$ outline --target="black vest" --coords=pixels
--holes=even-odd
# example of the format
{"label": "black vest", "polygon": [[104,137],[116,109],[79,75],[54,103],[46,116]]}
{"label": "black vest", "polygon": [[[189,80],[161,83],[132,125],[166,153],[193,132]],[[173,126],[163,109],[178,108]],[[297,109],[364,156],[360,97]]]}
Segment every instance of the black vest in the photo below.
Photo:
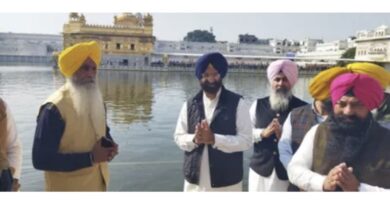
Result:
{"label": "black vest", "polygon": [[[255,171],[259,175],[267,177],[271,175],[274,167],[275,167],[276,173],[279,179],[284,180],[288,179],[286,171],[279,159],[278,145],[278,141],[275,135],[272,135],[268,138],[264,138],[259,142],[254,144],[254,150],[253,154],[251,158],[250,165],[251,169]],[[267,98],[257,99],[256,116],[256,121],[255,128],[266,128],[271,121],[276,117],[277,112],[273,111],[270,106],[269,97],[265,97]],[[287,110],[283,112],[279,112],[279,120],[280,124],[283,124],[289,112],[293,109],[307,104],[307,103],[293,96],[289,103],[289,106]]]}
{"label": "black vest", "polygon": [[[232,185],[242,181],[243,175],[243,152],[226,153],[214,148],[210,145],[207,145],[209,161],[211,187],[223,187]],[[225,135],[236,135],[236,117],[237,107],[241,96],[225,89],[226,88],[222,87],[221,94],[210,124],[210,128],[213,133]],[[201,160],[204,147],[204,145],[201,145],[190,152],[185,152],[184,163],[184,176],[187,181],[193,184],[199,184],[199,180]],[[205,118],[203,99],[203,92],[201,91],[193,98],[188,101],[187,106],[188,133],[195,134],[195,125]]]}
{"label": "black vest", "polygon": [[[389,189],[390,187],[390,156],[389,152],[390,142],[390,130],[382,127],[375,121],[372,122],[367,132],[368,136],[368,140],[362,148],[358,155],[349,166],[353,166],[353,173],[360,182]],[[330,138],[334,137],[328,128],[328,120],[318,126],[315,137],[313,148],[313,161],[312,170],[320,174],[327,175],[330,170],[341,162],[329,159],[331,156],[326,155],[326,151],[327,143]]]}

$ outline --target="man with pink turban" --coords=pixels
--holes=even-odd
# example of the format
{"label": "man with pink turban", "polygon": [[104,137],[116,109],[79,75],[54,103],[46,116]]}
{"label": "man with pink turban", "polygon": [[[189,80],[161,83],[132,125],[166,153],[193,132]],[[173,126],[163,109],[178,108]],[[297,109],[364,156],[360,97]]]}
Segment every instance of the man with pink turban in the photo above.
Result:
{"label": "man with pink turban", "polygon": [[374,120],[370,111],[379,107],[383,99],[384,91],[382,87],[378,81],[367,75],[354,73],[346,73],[338,76],[331,82],[330,92],[333,110],[324,122],[312,127],[306,135],[300,147],[293,157],[288,166],[288,175],[291,182],[306,191],[382,191],[390,188],[390,156],[388,152],[390,145],[390,131],[381,126]]}
{"label": "man with pink turban", "polygon": [[281,136],[282,128],[281,124],[283,124],[289,112],[293,109],[307,104],[307,103],[293,96],[291,91],[298,78],[298,69],[296,64],[289,60],[278,60],[271,63],[267,69],[267,76],[271,87],[270,96],[258,99],[253,102],[250,111],[250,117],[252,122],[253,132],[254,151],[250,161],[249,178],[249,191],[287,191],[288,180],[286,171],[279,159],[278,142]]}

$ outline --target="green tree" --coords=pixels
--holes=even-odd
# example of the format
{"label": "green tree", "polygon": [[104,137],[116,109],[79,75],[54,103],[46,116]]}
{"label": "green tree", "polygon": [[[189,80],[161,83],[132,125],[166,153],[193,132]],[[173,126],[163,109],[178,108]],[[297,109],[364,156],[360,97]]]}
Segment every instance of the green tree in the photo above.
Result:
{"label": "green tree", "polygon": [[341,57],[342,58],[350,59],[354,59],[355,57],[356,51],[356,47],[351,47],[353,48],[350,48],[343,53]]}
{"label": "green tree", "polygon": [[192,42],[216,42],[214,34],[206,30],[193,30],[195,31],[188,32],[186,36],[185,36],[183,40],[185,41]]}
{"label": "green tree", "polygon": [[[354,59],[355,57],[356,51],[356,47],[353,47],[348,49],[341,55],[342,60],[343,59]],[[344,66],[348,64],[350,62],[341,61],[339,61],[335,64],[338,66]]]}

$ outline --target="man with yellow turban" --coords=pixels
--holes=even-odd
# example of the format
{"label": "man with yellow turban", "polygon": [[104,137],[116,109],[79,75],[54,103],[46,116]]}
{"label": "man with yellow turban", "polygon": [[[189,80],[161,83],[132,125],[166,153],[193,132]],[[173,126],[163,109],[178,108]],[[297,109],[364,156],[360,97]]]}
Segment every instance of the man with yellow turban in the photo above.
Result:
{"label": "man with yellow turban", "polygon": [[271,63],[267,69],[267,76],[271,86],[271,91],[270,96],[258,99],[253,102],[249,112],[252,125],[254,148],[253,154],[250,161],[249,178],[249,191],[287,191],[288,180],[286,171],[279,158],[278,147],[278,142],[281,136],[282,130],[282,125],[292,109],[308,104],[292,94],[292,89],[298,79],[298,67],[293,61],[287,60],[278,60]]}
{"label": "man with yellow turban", "polygon": [[328,90],[332,104],[332,111],[324,122],[317,125],[313,126],[305,136],[301,145],[291,160],[287,168],[289,180],[300,188],[307,191],[382,191],[390,188],[390,156],[387,151],[390,145],[390,131],[381,126],[374,120],[370,111],[379,107],[383,100],[384,89],[380,82],[367,74],[346,72],[337,75],[329,81],[325,78],[322,79],[324,84],[330,83]]}
{"label": "man with yellow turban", "polygon": [[51,95],[43,104],[40,109],[37,120],[37,124],[33,146],[33,165],[36,169],[44,170],[45,180],[45,189],[48,191],[106,191],[109,183],[109,175],[107,162],[112,160],[114,156],[118,153],[118,148],[117,144],[113,142],[106,124],[104,102],[101,94],[96,82],[96,74],[101,58],[100,46],[94,41],[76,44],[63,50],[59,56],[59,67],[61,72],[66,78],[66,83]]}

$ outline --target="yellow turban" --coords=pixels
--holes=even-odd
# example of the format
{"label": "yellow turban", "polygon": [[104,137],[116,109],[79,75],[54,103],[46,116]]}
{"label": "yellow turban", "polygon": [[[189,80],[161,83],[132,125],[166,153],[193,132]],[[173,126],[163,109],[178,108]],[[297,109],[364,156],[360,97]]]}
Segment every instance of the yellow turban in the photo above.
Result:
{"label": "yellow turban", "polygon": [[92,59],[95,62],[97,66],[100,64],[101,58],[101,54],[100,47],[96,41],[92,41],[88,42],[85,42],[79,43],[67,48],[60,53],[58,62],[61,73],[65,76],[68,77],[72,76],[80,67],[88,57]]}
{"label": "yellow turban", "polygon": [[309,87],[309,91],[313,98],[317,100],[324,100],[330,97],[330,85],[333,79],[338,76],[344,73],[352,73],[365,74],[373,78],[379,82],[384,89],[390,85],[390,72],[386,70],[382,67],[375,64],[369,63],[353,63],[348,65],[345,67],[333,67],[321,72],[313,78],[310,82]]}

